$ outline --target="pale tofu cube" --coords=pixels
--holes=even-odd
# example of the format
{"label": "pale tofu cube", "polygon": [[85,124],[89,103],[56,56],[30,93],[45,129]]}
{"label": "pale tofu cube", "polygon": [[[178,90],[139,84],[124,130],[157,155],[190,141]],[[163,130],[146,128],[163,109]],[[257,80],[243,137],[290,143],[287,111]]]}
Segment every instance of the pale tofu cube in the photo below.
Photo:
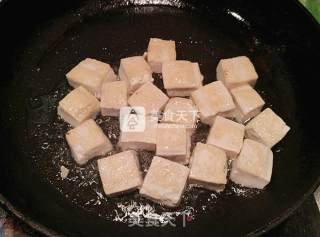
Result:
{"label": "pale tofu cube", "polygon": [[90,119],[84,122],[75,128],[74,128],[66,133],[66,139],[71,151],[72,156],[79,165],[83,165],[91,159],[95,157],[104,155],[112,150],[113,146],[109,140],[105,135],[100,127],[96,124],[94,120]]}
{"label": "pale tofu cube", "polygon": [[101,100],[100,104],[101,110],[101,114],[104,116],[119,116],[119,112],[122,107],[127,106],[128,95],[127,87],[127,83],[123,81],[115,81],[113,82],[105,83],[102,85],[101,94]]}
{"label": "pale tofu cube", "polygon": [[174,94],[176,96],[189,96],[191,92],[197,89],[202,86],[203,76],[200,71],[198,63],[194,63],[189,61],[181,60],[173,61],[163,63],[162,72],[164,87],[168,92],[170,92],[169,96]]}
{"label": "pale tofu cube", "polygon": [[184,162],[181,163],[186,165],[189,164],[190,160],[191,152],[191,144],[192,146],[191,142],[192,144],[191,140],[192,132],[194,131],[187,130],[187,149],[186,158]]}
{"label": "pale tofu cube", "polygon": [[106,63],[94,59],[88,58],[86,58],[86,59],[80,62],[79,65],[89,70],[94,71],[98,74],[103,78],[104,78],[104,82],[108,82],[115,81],[117,77],[114,72],[110,65]]}
{"label": "pale tofu cube", "polygon": [[150,38],[147,54],[147,60],[153,71],[153,72],[157,73],[161,73],[162,71],[162,64],[165,62],[172,61],[176,60],[176,56],[175,41],[170,40],[166,40],[155,38]]}
{"label": "pale tofu cube", "polygon": [[62,99],[59,103],[57,110],[62,119],[69,123],[71,126],[76,127],[84,121],[91,118],[95,119],[100,109],[99,101],[87,90],[81,86],[73,90]]}
{"label": "pale tofu cube", "polygon": [[245,130],[245,126],[228,119],[224,118],[220,116],[217,116],[210,130],[208,138],[206,143],[217,147],[224,150],[229,158],[235,158],[239,153],[241,149],[243,142]]}
{"label": "pale tofu cube", "polygon": [[170,123],[174,123],[184,125],[188,130],[192,130],[195,129],[196,124],[197,120],[197,114],[198,112],[192,100],[190,99],[183,98],[177,97],[176,97],[169,99],[169,100],[164,110],[162,120],[161,122]]}
{"label": "pale tofu cube", "polygon": [[142,56],[134,56],[132,57],[124,58],[120,60],[119,76],[120,80],[126,81],[128,84],[128,90],[130,94],[137,90],[138,88],[147,82],[153,82],[152,73],[151,67],[149,65]]}
{"label": "pale tofu cube", "polygon": [[149,53],[145,52],[144,52],[142,56],[147,62],[147,54]]}
{"label": "pale tofu cube", "polygon": [[190,134],[188,133],[186,128],[178,124],[159,123],[157,129],[156,152],[156,156],[162,156],[173,161],[183,164],[187,164],[189,163],[191,143],[189,139],[190,139]]}
{"label": "pale tofu cube", "polygon": [[231,95],[228,90],[223,84],[223,83],[219,81],[215,81],[204,86],[191,93],[191,97],[198,109],[199,110],[201,122],[206,123],[204,124],[212,125],[213,122],[216,115],[223,115],[235,109],[236,107],[234,103]]}
{"label": "pale tofu cube", "polygon": [[153,159],[140,190],[140,195],[149,199],[157,203],[172,207],[178,206],[186,186],[189,173],[189,168],[177,163],[168,160],[160,157],[155,156]]}
{"label": "pale tofu cube", "polygon": [[237,159],[232,162],[232,167],[230,175],[230,179],[234,182],[243,186],[251,188],[263,189],[270,181],[272,173],[273,163],[273,154],[271,150],[265,145],[255,141],[249,139],[245,139],[241,152]]}
{"label": "pale tofu cube", "polygon": [[217,80],[222,81],[226,86],[226,87],[230,89],[247,84],[254,86],[258,78],[258,76],[253,64],[252,63],[248,57],[244,56],[238,56],[240,57],[236,57],[227,59],[223,59],[219,62],[216,70],[217,74]]}
{"label": "pale tofu cube", "polygon": [[243,123],[254,117],[261,112],[261,110],[263,107],[265,103],[263,99],[261,97],[252,87],[248,85],[244,85],[233,89],[232,88],[231,93],[234,99],[234,101],[237,107],[233,117],[235,118],[237,122],[242,123]]}
{"label": "pale tofu cube", "polygon": [[81,62],[70,71],[66,75],[68,81],[71,86],[75,88],[79,86],[83,86],[84,87],[95,96],[100,99],[100,92],[102,84],[105,82],[116,81],[116,76],[113,70],[109,64],[93,59],[87,58]]}
{"label": "pale tofu cube", "polygon": [[126,132],[122,131],[120,135],[119,142],[119,146],[120,146],[122,150],[126,150],[130,149],[135,150],[140,150],[155,151],[156,149],[156,138],[158,122],[158,117],[154,116],[146,116],[145,125],[145,130],[142,132]]}
{"label": "pale tofu cube", "polygon": [[195,89],[173,89],[171,90],[166,90],[168,96],[171,97],[189,97],[190,95]]}
{"label": "pale tofu cube", "polygon": [[223,150],[218,148],[214,146],[201,143],[197,143],[193,151],[189,167],[190,167],[189,182],[191,184],[205,188],[211,190],[219,192],[223,191],[227,182],[227,158],[226,154]]}
{"label": "pale tofu cube", "polygon": [[267,108],[262,112],[254,118],[247,124],[245,129],[247,138],[260,142],[271,148],[281,140],[283,139],[290,129],[282,119],[275,113],[269,108]]}
{"label": "pale tofu cube", "polygon": [[98,168],[104,191],[107,196],[113,196],[133,191],[140,188],[142,184],[143,180],[139,162],[136,151],[126,151],[114,155],[103,158],[98,160]]}
{"label": "pale tofu cube", "polygon": [[169,99],[163,92],[152,83],[151,82],[147,82],[137,90],[130,96],[128,100],[128,104],[131,106],[140,106],[145,108],[145,111],[147,115],[159,113],[161,111],[162,111]]}

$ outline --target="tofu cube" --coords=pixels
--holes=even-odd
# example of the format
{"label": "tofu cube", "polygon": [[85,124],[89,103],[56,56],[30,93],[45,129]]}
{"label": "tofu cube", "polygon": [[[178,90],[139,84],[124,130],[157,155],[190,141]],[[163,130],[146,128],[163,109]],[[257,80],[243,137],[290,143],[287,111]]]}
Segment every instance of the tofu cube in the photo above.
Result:
{"label": "tofu cube", "polygon": [[273,163],[273,154],[271,150],[266,146],[258,142],[249,139],[245,139],[241,152],[237,159],[232,162],[232,167],[230,175],[230,179],[234,182],[243,186],[251,188],[263,189],[270,181],[272,173]]}
{"label": "tofu cube", "polygon": [[236,107],[234,103],[231,95],[228,90],[223,84],[223,83],[219,81],[215,81],[204,86],[196,90],[191,93],[191,97],[198,109],[199,110],[201,122],[206,123],[204,124],[212,125],[213,122],[216,115],[223,115],[235,109]]}
{"label": "tofu cube", "polygon": [[164,87],[167,91],[169,96],[189,96],[191,92],[197,89],[202,86],[203,76],[200,71],[198,63],[194,63],[189,61],[181,60],[171,61],[163,63],[162,72]]}
{"label": "tofu cube", "polygon": [[122,131],[120,135],[119,142],[119,146],[120,146],[122,150],[130,150],[128,149],[136,150],[140,150],[155,151],[156,149],[156,138],[158,122],[158,117],[152,116],[146,116],[145,130],[142,132],[126,132]]}
{"label": "tofu cube", "polygon": [[86,59],[82,61],[70,71],[66,75],[68,81],[71,86],[75,88],[79,86],[83,86],[91,93],[98,98],[100,98],[100,92],[102,84],[105,82],[116,81],[116,76],[113,71],[109,64],[90,58],[86,58]]}
{"label": "tofu cube", "polygon": [[266,109],[250,121],[246,126],[245,130],[247,138],[260,142],[271,148],[281,140],[283,139],[290,129],[280,117],[269,108]]}
{"label": "tofu cube", "polygon": [[225,85],[226,87],[230,89],[247,84],[254,86],[258,78],[258,76],[253,64],[252,63],[248,57],[244,56],[238,56],[240,57],[236,57],[227,59],[223,59],[219,62],[216,70],[217,74],[217,80],[222,81]]}
{"label": "tofu cube", "polygon": [[99,101],[87,90],[81,86],[73,90],[68,94],[60,101],[57,109],[58,115],[60,115],[62,119],[69,123],[71,126],[76,127],[84,121],[91,118],[95,119],[100,109]]}
{"label": "tofu cube", "polygon": [[190,138],[190,134],[188,133],[186,128],[180,125],[176,124],[160,123],[157,128],[156,151],[156,156],[162,156],[176,162],[183,164],[188,164],[189,162],[191,143]]}
{"label": "tofu cube", "polygon": [[224,118],[220,116],[217,116],[212,127],[211,127],[208,138],[206,143],[217,147],[224,150],[229,158],[235,158],[239,153],[241,149],[243,142],[245,130],[245,126],[228,119]]}
{"label": "tofu cube", "polygon": [[104,116],[119,116],[119,112],[122,107],[127,106],[128,93],[127,88],[127,83],[124,81],[115,81],[113,82],[105,83],[102,85],[101,94],[101,100],[100,104],[101,110],[101,114]]}
{"label": "tofu cube", "polygon": [[176,56],[175,41],[170,40],[166,40],[155,38],[151,38],[149,42],[147,54],[147,60],[152,69],[153,72],[157,73],[161,73],[162,71],[162,64],[165,62],[172,61],[176,60]]}
{"label": "tofu cube", "polygon": [[222,150],[214,146],[201,143],[197,143],[193,151],[189,166],[190,168],[189,183],[198,186],[211,190],[219,192],[223,191],[227,182],[227,158],[226,153]]}
{"label": "tofu cube", "polygon": [[161,122],[168,123],[174,123],[183,125],[189,130],[194,130],[196,125],[197,119],[197,114],[198,112],[192,100],[190,99],[183,98],[179,97],[170,98],[164,110],[163,117]]}
{"label": "tofu cube", "polygon": [[126,151],[98,160],[98,167],[100,176],[103,186],[104,191],[107,196],[113,196],[129,192],[140,188],[143,182],[142,175],[139,162],[137,155],[135,151]]}
{"label": "tofu cube", "polygon": [[248,85],[244,85],[230,90],[234,100],[237,107],[233,117],[235,118],[237,122],[242,123],[243,123],[254,117],[261,112],[261,110],[263,107],[265,103],[263,99],[261,97],[252,87]]}
{"label": "tofu cube", "polygon": [[105,135],[100,127],[96,124],[94,120],[90,119],[84,122],[75,128],[74,128],[66,133],[66,139],[71,151],[72,156],[79,165],[83,165],[91,159],[95,157],[104,155],[112,150],[113,146],[109,140]]}
{"label": "tofu cube", "polygon": [[171,90],[166,90],[168,96],[171,97],[189,97],[190,95],[195,89],[169,89]]}
{"label": "tofu cube", "polygon": [[151,67],[149,65],[142,56],[134,56],[132,57],[124,58],[120,60],[119,76],[120,80],[126,81],[128,85],[128,90],[130,94],[137,90],[138,88],[147,82],[153,82],[152,73]]}
{"label": "tofu cube", "polygon": [[147,82],[137,90],[130,96],[128,100],[128,104],[131,106],[141,106],[145,108],[145,111],[147,115],[159,113],[161,111],[162,111],[169,99],[162,91],[150,82]]}
{"label": "tofu cube", "polygon": [[93,59],[89,58],[86,58],[86,59],[80,62],[79,65],[89,70],[94,71],[102,77],[103,77],[106,82],[110,82],[116,80],[116,76],[113,70],[109,64]]}
{"label": "tofu cube", "polygon": [[153,159],[140,190],[140,195],[149,199],[157,203],[163,204],[170,207],[175,207],[179,205],[181,198],[186,186],[187,180],[189,173],[189,168],[177,163],[168,160],[160,157],[155,156]]}

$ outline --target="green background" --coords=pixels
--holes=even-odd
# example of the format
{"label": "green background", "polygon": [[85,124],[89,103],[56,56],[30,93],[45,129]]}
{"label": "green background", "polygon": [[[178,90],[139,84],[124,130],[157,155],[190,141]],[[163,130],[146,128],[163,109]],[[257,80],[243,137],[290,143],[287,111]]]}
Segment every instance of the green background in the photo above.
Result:
{"label": "green background", "polygon": [[311,13],[317,20],[320,24],[320,0],[300,0],[300,1]]}

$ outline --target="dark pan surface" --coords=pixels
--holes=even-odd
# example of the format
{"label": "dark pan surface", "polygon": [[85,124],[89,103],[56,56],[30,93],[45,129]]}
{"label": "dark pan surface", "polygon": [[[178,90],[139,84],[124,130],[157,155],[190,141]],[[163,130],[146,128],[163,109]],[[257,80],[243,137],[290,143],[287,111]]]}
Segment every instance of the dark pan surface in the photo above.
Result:
{"label": "dark pan surface", "polygon": [[[110,236],[119,235],[148,236],[181,235],[192,236],[199,234],[216,236],[258,234],[284,219],[319,183],[320,160],[317,146],[319,142],[319,131],[314,110],[318,101],[316,81],[320,52],[320,28],[310,20],[296,3],[289,1],[272,1],[266,5],[246,1],[200,2],[160,1],[164,6],[148,5],[144,2],[129,3],[82,1],[35,3],[31,2],[26,5],[12,1],[0,7],[1,28],[5,31],[2,47],[4,61],[1,65],[1,140],[2,156],[0,160],[0,193],[18,210],[34,221],[61,234],[69,236]],[[104,196],[96,167],[96,160],[83,167],[75,166],[63,136],[70,127],[56,116],[56,104],[71,88],[67,85],[64,74],[85,57],[91,57],[110,63],[117,72],[120,58],[135,55],[142,55],[146,48],[150,37],[169,38],[176,41],[178,58],[199,62],[206,83],[216,80],[215,69],[219,59],[247,54],[253,61],[260,77],[257,88],[270,107],[283,117],[291,128],[287,137],[274,148],[274,167],[272,181],[266,190],[261,191],[245,189],[229,183],[224,193],[218,194],[198,189],[188,189],[179,207],[172,210],[142,199],[136,193],[111,199]],[[176,228],[170,226],[148,228],[128,227],[128,217],[122,218],[126,212],[130,214],[139,209],[148,214],[169,212],[173,215],[180,214],[176,220]],[[117,141],[118,127],[117,120],[110,118],[97,118],[100,124],[115,145]],[[192,142],[204,141],[209,128],[201,124]],[[152,153],[140,153],[142,168],[148,167]],[[70,169],[68,179],[62,180],[59,172],[62,165]],[[9,26],[5,24],[16,14],[25,20]],[[186,227],[182,226],[182,212],[186,212],[192,216]],[[135,209],[127,212],[133,201]],[[157,76],[157,84],[161,87],[161,80]]]}

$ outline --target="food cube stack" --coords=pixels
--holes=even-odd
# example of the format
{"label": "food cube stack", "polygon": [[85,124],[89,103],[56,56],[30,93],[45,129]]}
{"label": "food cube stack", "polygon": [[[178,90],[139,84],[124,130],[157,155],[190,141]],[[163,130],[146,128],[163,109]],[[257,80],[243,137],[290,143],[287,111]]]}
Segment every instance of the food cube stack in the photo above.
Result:
{"label": "food cube stack", "polygon": [[[97,157],[98,168],[104,193],[110,197],[139,189],[140,195],[155,202],[172,207],[178,206],[187,185],[216,192],[222,192],[229,179],[235,183],[246,187],[262,189],[271,181],[273,161],[272,147],[286,135],[290,129],[280,117],[269,108],[263,109],[265,102],[254,87],[259,77],[249,57],[243,56],[219,60],[216,71],[216,81],[203,85],[203,77],[198,62],[177,59],[174,41],[155,38],[151,38],[144,56],[132,56],[121,59],[117,77],[109,64],[90,58],[83,60],[66,74],[68,82],[74,89],[60,101],[57,110],[61,118],[73,127],[65,136],[72,156],[78,165],[84,165]],[[122,127],[117,146],[122,151],[116,153],[113,144],[94,120],[100,111],[102,116],[119,117],[119,123],[127,114],[128,124],[127,130]],[[208,136],[205,142],[197,142],[192,150],[191,142],[193,134],[197,132],[197,123],[203,123],[210,127]],[[153,154],[151,164],[144,177],[140,167],[139,155],[140,150],[148,151]],[[138,108],[143,109],[143,130],[133,129],[137,122],[130,119],[137,115]],[[163,91],[154,84],[153,73],[162,73]],[[134,112],[123,115],[123,108]],[[231,162],[230,176],[228,176],[228,166]]]}

